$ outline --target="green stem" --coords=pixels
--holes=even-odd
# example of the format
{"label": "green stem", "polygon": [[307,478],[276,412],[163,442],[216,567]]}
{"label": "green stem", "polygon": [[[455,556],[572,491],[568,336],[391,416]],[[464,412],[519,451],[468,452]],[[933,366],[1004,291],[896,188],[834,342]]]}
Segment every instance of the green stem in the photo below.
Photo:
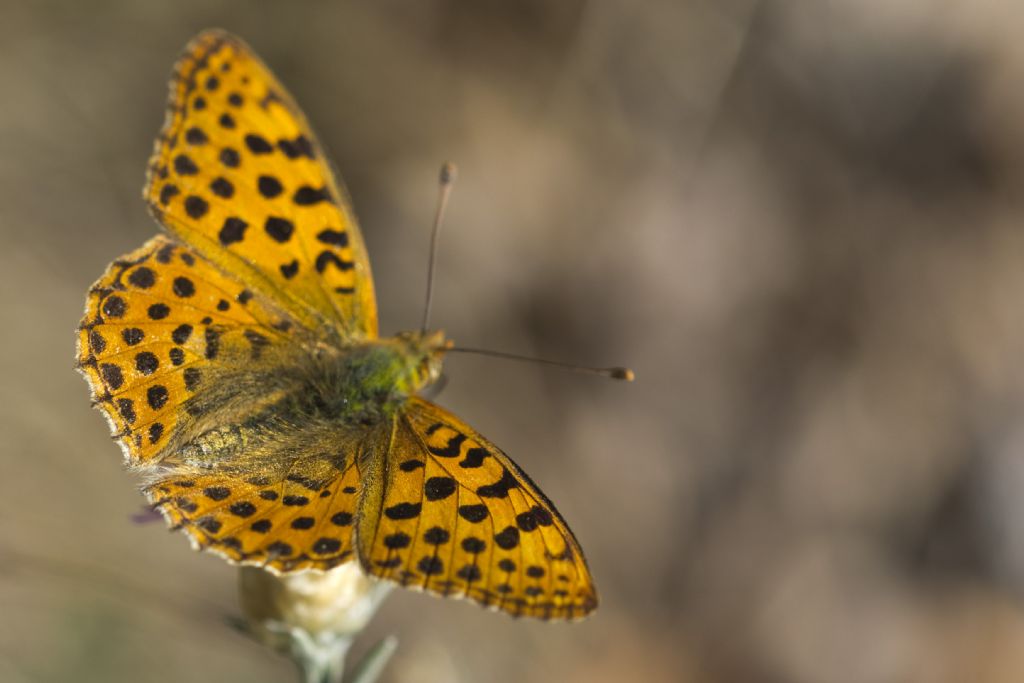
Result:
{"label": "green stem", "polygon": [[395,636],[388,636],[376,643],[355,668],[349,683],[375,683],[393,654],[397,650],[398,641]]}

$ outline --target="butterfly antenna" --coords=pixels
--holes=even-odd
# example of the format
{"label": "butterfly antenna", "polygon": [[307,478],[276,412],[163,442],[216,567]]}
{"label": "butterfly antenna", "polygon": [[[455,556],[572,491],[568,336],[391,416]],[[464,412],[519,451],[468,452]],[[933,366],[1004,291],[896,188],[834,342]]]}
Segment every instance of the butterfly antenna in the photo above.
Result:
{"label": "butterfly antenna", "polygon": [[613,367],[603,368],[583,366],[567,363],[491,350],[461,347],[451,347],[448,351],[474,354],[519,361],[536,363],[586,374],[598,375],[614,379],[632,382],[635,378],[633,371],[624,367]]}
{"label": "butterfly antenna", "polygon": [[457,168],[452,162],[446,162],[441,168],[439,176],[439,193],[437,209],[434,220],[431,237],[429,261],[428,268],[425,306],[421,331],[425,334],[428,329],[432,301],[434,274],[440,229],[442,225],[448,202],[457,174]]}

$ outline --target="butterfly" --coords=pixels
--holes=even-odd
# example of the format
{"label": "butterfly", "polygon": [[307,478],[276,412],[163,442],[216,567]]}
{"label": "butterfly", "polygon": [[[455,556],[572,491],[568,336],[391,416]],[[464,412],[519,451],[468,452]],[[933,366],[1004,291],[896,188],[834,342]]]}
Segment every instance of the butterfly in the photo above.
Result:
{"label": "butterfly", "polygon": [[78,363],[132,470],[141,475],[148,500],[199,549],[215,552],[233,563],[261,566],[274,573],[330,569],[354,560],[371,575],[443,596],[463,597],[512,614],[551,619],[578,619],[597,607],[597,594],[578,542],[550,501],[502,451],[450,412],[417,394],[440,377],[442,360],[451,345],[441,332],[407,332],[380,338],[370,264],[353,212],[301,110],[269,70],[243,41],[222,31],[205,31],[187,46],[172,76],[167,118],[149,164],[144,197],[165,232],[113,263],[89,291],[78,338]]}

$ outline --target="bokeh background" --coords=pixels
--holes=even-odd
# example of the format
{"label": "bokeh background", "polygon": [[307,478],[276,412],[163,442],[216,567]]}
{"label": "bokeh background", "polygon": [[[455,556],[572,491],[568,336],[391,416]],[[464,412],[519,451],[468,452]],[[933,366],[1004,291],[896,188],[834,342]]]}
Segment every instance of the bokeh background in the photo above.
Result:
{"label": "bokeh background", "polygon": [[464,604],[396,590],[358,645],[392,632],[402,640],[386,681],[1000,682],[1024,681],[1024,137],[1024,8],[1007,0],[647,0],[302,2],[4,2],[0,2],[0,530],[0,681],[291,682],[290,664],[233,632],[223,621],[235,612],[235,571],[216,557],[193,554],[182,536],[130,520],[143,504],[73,366],[74,333],[87,288],[113,258],[138,246],[157,230],[139,198],[145,163],[163,116],[166,77],[183,44],[202,27],[221,26],[249,40],[303,105],[348,184],[373,260],[384,333],[418,325],[437,168],[447,158],[462,168],[441,247],[434,318],[457,342],[591,364],[630,364],[640,379],[631,385],[475,357],[451,357],[443,402],[506,449],[540,484],[570,521],[589,557],[604,603],[593,618],[574,625],[517,621]]}

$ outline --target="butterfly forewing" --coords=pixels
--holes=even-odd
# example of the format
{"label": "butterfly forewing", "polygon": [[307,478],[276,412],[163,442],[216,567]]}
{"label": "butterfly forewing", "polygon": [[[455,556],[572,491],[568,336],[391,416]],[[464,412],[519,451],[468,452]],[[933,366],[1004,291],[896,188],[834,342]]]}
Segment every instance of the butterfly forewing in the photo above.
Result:
{"label": "butterfly forewing", "polygon": [[442,595],[467,597],[482,604],[514,614],[544,618],[574,618],[584,616],[597,605],[596,593],[584,559],[574,536],[553,506],[509,458],[454,415],[422,399],[411,398],[397,421],[382,476],[384,485],[377,491],[369,490],[363,501],[357,535],[361,562],[369,572],[407,586],[420,587]]}
{"label": "butterfly forewing", "polygon": [[171,86],[168,117],[150,162],[145,198],[162,224],[251,288],[275,298],[308,328],[350,340],[377,336],[377,316],[369,262],[354,216],[341,194],[308,123],[288,93],[244,43],[220,31],[206,31],[190,43],[176,67]]}

